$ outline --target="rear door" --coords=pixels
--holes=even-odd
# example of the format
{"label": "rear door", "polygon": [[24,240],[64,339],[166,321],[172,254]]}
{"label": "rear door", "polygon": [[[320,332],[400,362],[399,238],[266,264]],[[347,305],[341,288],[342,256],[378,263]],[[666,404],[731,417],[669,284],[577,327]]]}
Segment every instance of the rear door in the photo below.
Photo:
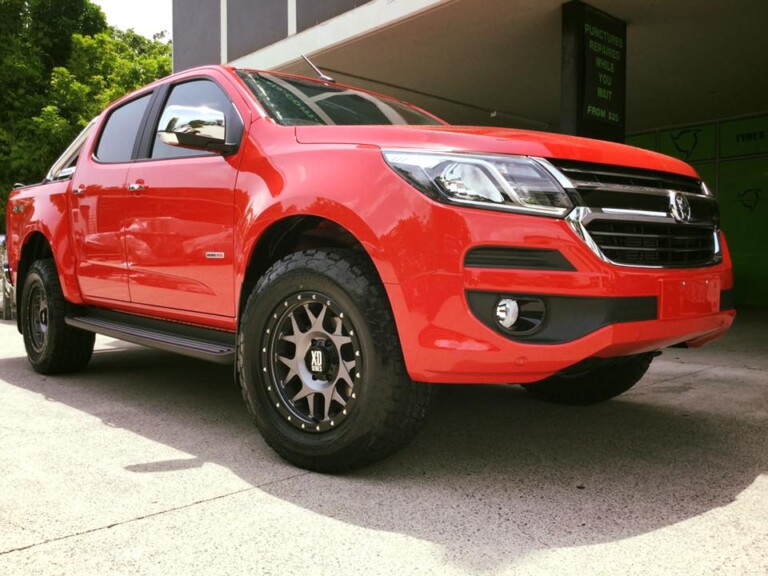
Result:
{"label": "rear door", "polygon": [[100,131],[87,153],[81,155],[73,175],[71,185],[71,209],[72,227],[77,266],[77,276],[82,294],[88,300],[102,300],[129,301],[128,274],[123,230],[127,196],[125,185],[128,170],[137,145],[138,135],[147,116],[152,92],[138,96],[111,111],[105,121],[101,123]]}
{"label": "rear door", "polygon": [[127,205],[126,244],[131,302],[162,308],[191,311],[231,317],[235,316],[234,263],[234,195],[240,157],[239,151],[225,154],[185,148],[164,143],[162,135],[185,126],[188,135],[194,135],[196,126],[211,125],[210,118],[222,115],[228,120],[222,130],[243,132],[242,116],[226,91],[211,78],[196,77],[170,85],[163,97],[147,146],[147,159],[131,165],[126,182],[131,196]]}

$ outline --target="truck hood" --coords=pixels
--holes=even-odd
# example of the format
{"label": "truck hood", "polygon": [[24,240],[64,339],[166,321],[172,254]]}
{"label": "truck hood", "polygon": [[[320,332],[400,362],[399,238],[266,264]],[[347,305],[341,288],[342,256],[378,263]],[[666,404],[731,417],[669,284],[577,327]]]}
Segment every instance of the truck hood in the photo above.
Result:
{"label": "truck hood", "polygon": [[674,158],[653,152],[625,145],[590,139],[543,132],[490,127],[442,126],[297,126],[295,132],[297,142],[305,144],[338,144],[371,145],[383,148],[407,148],[444,151],[512,154],[606,164],[668,172],[698,178],[697,172],[687,164]]}

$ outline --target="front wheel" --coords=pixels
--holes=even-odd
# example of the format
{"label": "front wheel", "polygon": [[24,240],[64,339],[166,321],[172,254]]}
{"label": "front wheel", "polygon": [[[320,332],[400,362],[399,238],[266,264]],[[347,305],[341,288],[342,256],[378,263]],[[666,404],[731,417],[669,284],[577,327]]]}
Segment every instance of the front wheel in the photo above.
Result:
{"label": "front wheel", "polygon": [[274,264],[259,281],[247,303],[238,337],[238,371],[245,401],[267,443],[286,460],[306,469],[329,472],[359,467],[389,455],[407,443],[419,430],[425,418],[432,387],[411,381],[406,372],[392,313],[382,286],[371,264],[353,251],[308,250],[290,255]]}
{"label": "front wheel", "polygon": [[95,334],[66,325],[65,319],[65,302],[54,260],[38,260],[32,264],[26,277],[22,293],[21,322],[24,342],[28,358],[34,370],[42,374],[70,373],[84,369],[93,354]]}
{"label": "front wheel", "polygon": [[535,398],[554,403],[569,405],[589,405],[609,400],[627,391],[643,377],[648,369],[655,354],[649,353],[639,355],[608,359],[601,362],[594,368],[574,375],[556,375],[540,382],[524,385],[525,389]]}

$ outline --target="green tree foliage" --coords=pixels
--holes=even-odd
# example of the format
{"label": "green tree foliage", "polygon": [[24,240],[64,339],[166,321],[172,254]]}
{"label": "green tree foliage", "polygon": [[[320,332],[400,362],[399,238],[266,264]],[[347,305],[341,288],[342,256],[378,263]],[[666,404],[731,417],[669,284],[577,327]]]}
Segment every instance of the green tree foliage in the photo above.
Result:
{"label": "green tree foliage", "polygon": [[66,66],[73,48],[71,40],[73,34],[94,35],[106,30],[106,20],[99,7],[86,0],[28,0],[28,18],[27,35],[34,44],[39,47],[43,55],[43,61],[47,72],[58,66]]}
{"label": "green tree foliage", "polygon": [[0,230],[5,230],[5,202],[14,182],[35,182],[41,180],[50,166],[82,128],[109,103],[127,93],[171,72],[171,47],[163,32],[151,40],[130,31],[121,31],[107,26],[102,11],[88,0],[0,0],[0,219]]}

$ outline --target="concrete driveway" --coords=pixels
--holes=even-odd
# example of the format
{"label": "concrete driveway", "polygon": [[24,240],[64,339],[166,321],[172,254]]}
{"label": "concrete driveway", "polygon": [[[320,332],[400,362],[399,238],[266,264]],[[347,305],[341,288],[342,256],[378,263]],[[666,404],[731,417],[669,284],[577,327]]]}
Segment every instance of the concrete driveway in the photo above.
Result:
{"label": "concrete driveway", "polygon": [[733,331],[725,340],[702,350],[670,350],[656,360],[647,378],[623,397],[598,407],[570,408],[537,403],[516,387],[444,387],[426,429],[406,450],[385,461],[349,475],[327,476],[305,472],[282,462],[266,447],[247,417],[229,369],[101,338],[89,369],[73,377],[43,377],[32,372],[25,358],[21,338],[10,321],[0,325],[0,575],[259,574],[373,574],[658,575],[768,574],[768,313],[742,312]]}

